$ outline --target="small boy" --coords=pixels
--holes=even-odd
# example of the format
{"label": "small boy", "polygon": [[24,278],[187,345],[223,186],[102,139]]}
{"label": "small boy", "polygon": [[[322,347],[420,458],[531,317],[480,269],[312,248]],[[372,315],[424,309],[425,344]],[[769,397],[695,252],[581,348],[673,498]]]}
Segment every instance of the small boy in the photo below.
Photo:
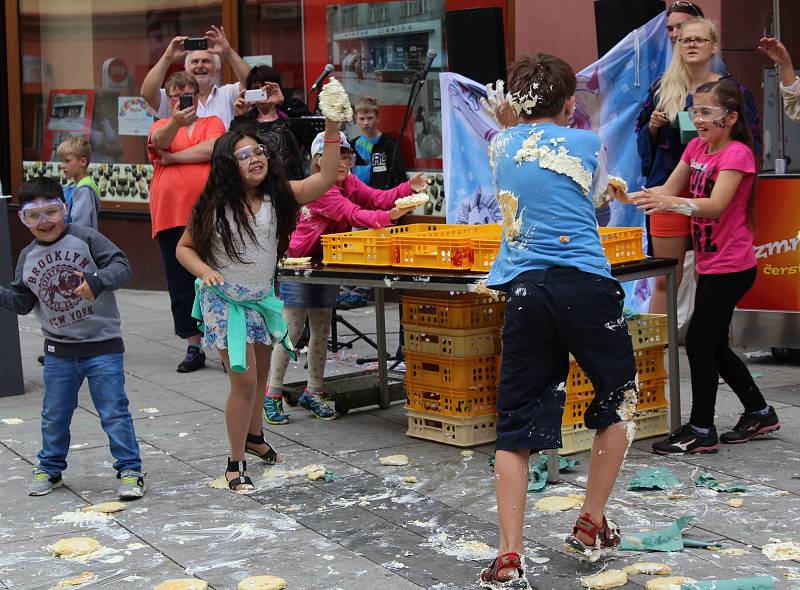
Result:
{"label": "small boy", "polygon": [[374,188],[385,190],[393,188],[407,180],[405,167],[398,150],[396,153],[397,141],[383,134],[379,128],[379,103],[375,97],[360,97],[356,103],[354,110],[355,123],[363,133],[350,141],[356,152],[366,164],[353,166],[353,173],[366,184]]}
{"label": "small boy", "polygon": [[61,185],[51,178],[39,177],[23,183],[19,192],[19,218],[30,230],[35,239],[20,253],[15,276],[9,288],[0,286],[0,307],[21,315],[34,311],[45,336],[44,392],[41,425],[43,444],[28,492],[32,496],[44,495],[61,486],[70,442],[70,423],[78,401],[78,392],[84,379],[88,379],[90,394],[108,438],[120,484],[117,495],[122,499],[141,498],[146,490],[140,454],[124,388],[123,346],[120,317],[113,291],[123,285],[130,277],[130,267],[125,254],[109,240],[91,228],[66,224],[66,207]]}
{"label": "small boy", "polygon": [[91,147],[88,141],[82,137],[70,137],[58,145],[57,156],[61,164],[61,169],[71,182],[65,189],[64,194],[67,206],[67,214],[66,223],[90,227],[94,230],[98,230],[98,213],[101,206],[98,187],[88,173],[88,167],[91,157]]}
{"label": "small boy", "polygon": [[495,474],[500,540],[498,557],[479,575],[482,588],[529,589],[524,570],[523,529],[530,453],[559,448],[570,352],[595,384],[595,397],[585,412],[586,427],[597,430],[593,445],[585,501],[575,527],[566,542],[592,561],[620,543],[619,530],[603,513],[633,434],[633,418],[637,397],[637,373],[630,336],[622,312],[623,291],[612,276],[600,242],[594,210],[610,191],[603,163],[603,147],[598,136],[588,131],[566,128],[575,105],[576,76],[568,64],[555,56],[540,54],[521,58],[509,68],[510,107],[507,103],[498,109],[498,119],[509,125],[492,139],[489,154],[503,217],[504,236],[499,254],[491,269],[488,285],[508,292],[499,387]]}

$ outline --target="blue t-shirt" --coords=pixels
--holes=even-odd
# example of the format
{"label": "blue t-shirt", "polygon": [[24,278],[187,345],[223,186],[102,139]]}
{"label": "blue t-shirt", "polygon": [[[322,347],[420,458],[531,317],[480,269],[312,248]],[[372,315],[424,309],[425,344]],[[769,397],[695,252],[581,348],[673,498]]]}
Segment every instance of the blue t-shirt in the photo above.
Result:
{"label": "blue t-shirt", "polygon": [[370,184],[371,176],[371,159],[372,149],[381,137],[381,135],[371,138],[361,135],[356,140],[354,146],[356,153],[362,157],[366,164],[353,166],[352,171],[361,181],[368,185]]}
{"label": "blue t-shirt", "polygon": [[488,285],[497,288],[506,288],[511,280],[524,271],[554,267],[569,267],[610,278],[610,265],[605,255],[600,241],[595,213],[596,204],[607,186],[604,151],[599,137],[592,132],[564,127],[552,123],[518,124],[502,131],[493,138],[489,151],[497,194],[507,190],[519,199],[515,219],[522,220],[518,236],[510,236],[504,231],[501,248],[489,274]]}

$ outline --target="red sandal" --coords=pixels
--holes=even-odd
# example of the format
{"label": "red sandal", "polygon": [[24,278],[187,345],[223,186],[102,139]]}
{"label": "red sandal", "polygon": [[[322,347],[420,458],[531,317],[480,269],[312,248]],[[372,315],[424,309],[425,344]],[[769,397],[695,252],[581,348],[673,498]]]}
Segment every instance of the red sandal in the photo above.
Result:
{"label": "red sandal", "polygon": [[[598,526],[592,519],[590,513],[582,513],[576,523],[571,534],[565,540],[566,544],[574,549],[590,562],[595,561],[614,550],[621,542],[620,531],[616,524],[607,520],[603,515],[602,525]],[[594,545],[587,545],[577,537],[578,532],[595,539]]]}
{"label": "red sandal", "polygon": [[[509,552],[497,556],[489,566],[481,571],[479,578],[480,587],[492,590],[532,590],[525,576],[522,566],[522,560],[519,554],[513,552]],[[515,571],[517,577],[513,577],[507,580],[502,580],[498,578],[498,574],[504,569],[510,569]]]}

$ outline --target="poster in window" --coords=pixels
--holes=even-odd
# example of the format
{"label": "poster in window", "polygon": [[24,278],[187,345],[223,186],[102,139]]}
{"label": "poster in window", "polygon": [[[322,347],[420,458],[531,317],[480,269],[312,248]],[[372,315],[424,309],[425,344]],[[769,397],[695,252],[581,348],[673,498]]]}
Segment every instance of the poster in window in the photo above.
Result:
{"label": "poster in window", "polygon": [[[405,162],[413,167],[426,164],[435,168],[441,162],[441,117],[438,98],[438,72],[445,64],[443,37],[445,0],[426,0],[422,2],[410,2],[403,0],[376,3],[328,4],[326,8],[327,24],[328,58],[335,68],[334,74],[342,83],[354,104],[360,96],[375,96],[381,106],[381,130],[396,137],[409,94],[419,72],[423,70],[428,52],[433,51],[436,55],[429,74],[412,111],[405,135],[413,138],[415,162]],[[354,124],[347,130],[353,137],[361,132]]]}
{"label": "poster in window", "polygon": [[50,91],[45,121],[41,158],[45,161],[56,159],[56,151],[60,142],[71,136],[84,136],[88,141],[92,120],[95,94],[94,89],[55,89]]}

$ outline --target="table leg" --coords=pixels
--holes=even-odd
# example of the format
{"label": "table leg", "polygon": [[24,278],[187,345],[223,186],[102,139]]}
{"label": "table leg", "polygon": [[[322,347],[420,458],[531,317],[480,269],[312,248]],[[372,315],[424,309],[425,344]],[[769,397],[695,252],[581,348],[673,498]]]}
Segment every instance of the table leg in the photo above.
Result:
{"label": "table leg", "polygon": [[677,300],[676,267],[671,267],[666,271],[667,285],[666,295],[668,329],[669,393],[670,432],[678,429],[681,425],[680,371],[679,366],[679,352],[678,333]]}
{"label": "table leg", "polygon": [[547,465],[548,475],[547,479],[548,483],[557,483],[560,481],[559,464],[560,463],[558,449],[549,449],[547,452]]}
{"label": "table leg", "polygon": [[377,286],[374,290],[376,321],[376,333],[378,367],[377,371],[378,383],[378,405],[384,409],[390,407],[390,395],[388,381],[386,338],[384,289]]}

